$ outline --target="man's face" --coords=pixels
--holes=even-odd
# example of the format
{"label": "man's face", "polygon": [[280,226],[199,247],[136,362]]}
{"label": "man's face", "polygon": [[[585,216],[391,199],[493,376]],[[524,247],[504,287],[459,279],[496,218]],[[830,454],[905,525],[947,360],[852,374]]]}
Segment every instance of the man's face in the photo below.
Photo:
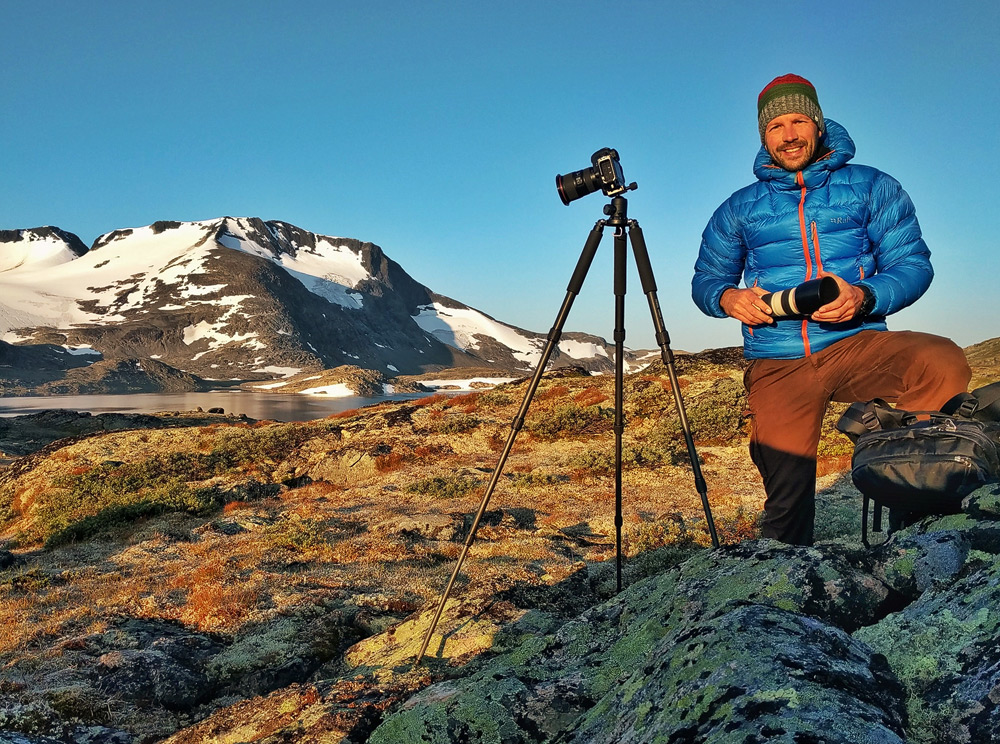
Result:
{"label": "man's face", "polygon": [[811,162],[817,150],[819,139],[819,131],[815,122],[808,116],[798,113],[792,113],[777,116],[769,122],[765,129],[765,147],[775,163],[787,171],[800,171]]}

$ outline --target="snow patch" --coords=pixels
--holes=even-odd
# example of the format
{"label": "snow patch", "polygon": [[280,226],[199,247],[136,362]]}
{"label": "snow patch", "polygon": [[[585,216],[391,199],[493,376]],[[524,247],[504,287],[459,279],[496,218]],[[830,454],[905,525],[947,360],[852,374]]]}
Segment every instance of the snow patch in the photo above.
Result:
{"label": "snow patch", "polygon": [[583,342],[572,340],[561,340],[558,344],[558,349],[563,353],[575,359],[587,359],[600,356],[609,357],[609,355],[604,347],[596,343],[590,342]]}
{"label": "snow patch", "polygon": [[101,353],[89,346],[81,346],[77,347],[63,346],[67,353],[78,356],[81,355],[93,355],[100,356]]}
{"label": "snow patch", "polygon": [[253,371],[279,375],[287,378],[301,373],[303,371],[299,368],[297,368],[274,366],[269,366],[256,369]]}
{"label": "snow patch", "polygon": [[299,391],[299,394],[306,395],[320,395],[332,397],[347,397],[354,396],[355,392],[349,388],[345,382],[331,385],[317,387]]}
{"label": "snow patch", "polygon": [[349,246],[335,243],[336,239],[318,235],[315,247],[304,247],[292,244],[296,249],[294,256],[286,253],[275,255],[253,241],[241,220],[225,220],[225,232],[218,239],[219,243],[228,248],[245,252],[271,261],[279,265],[311,292],[333,303],[352,309],[360,309],[363,305],[363,295],[353,290],[359,283],[372,277],[364,265],[361,255],[351,250]]}
{"label": "snow patch", "polygon": [[257,385],[251,386],[256,389],[260,389],[264,390],[269,389],[273,389],[285,386],[290,383],[286,382],[276,382],[276,383]]}
{"label": "snow patch", "polygon": [[0,246],[0,272],[15,271],[26,272],[49,268],[73,261],[77,256],[64,241],[54,236],[49,236],[40,239],[28,233],[23,235],[21,240],[5,243]]}
{"label": "snow patch", "polygon": [[529,365],[535,364],[539,361],[544,344],[543,339],[525,337],[513,328],[492,319],[470,308],[449,308],[439,302],[417,307],[419,314],[412,317],[420,328],[443,343],[462,350],[479,350],[481,342],[479,336],[493,339],[510,348],[515,358]]}
{"label": "snow patch", "polygon": [[[476,377],[462,380],[451,380],[447,379],[439,380],[419,380],[420,384],[433,389],[449,388],[453,390],[470,391],[481,389],[483,385],[492,387],[498,385],[511,382],[519,378],[514,377],[506,378],[496,378]],[[477,383],[476,387],[473,387],[473,383]]]}

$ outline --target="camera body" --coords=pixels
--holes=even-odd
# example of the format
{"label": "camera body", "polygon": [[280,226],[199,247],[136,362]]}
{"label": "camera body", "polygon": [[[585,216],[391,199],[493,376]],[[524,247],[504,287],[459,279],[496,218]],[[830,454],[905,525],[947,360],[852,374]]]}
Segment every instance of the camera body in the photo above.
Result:
{"label": "camera body", "polygon": [[611,148],[602,148],[591,156],[592,167],[566,174],[556,176],[556,186],[562,202],[566,205],[575,200],[600,189],[607,196],[614,196],[634,188],[634,184],[625,185],[618,152]]}
{"label": "camera body", "polygon": [[610,148],[603,148],[593,154],[591,159],[594,172],[598,175],[602,192],[607,196],[613,196],[626,190],[623,173],[618,152]]}

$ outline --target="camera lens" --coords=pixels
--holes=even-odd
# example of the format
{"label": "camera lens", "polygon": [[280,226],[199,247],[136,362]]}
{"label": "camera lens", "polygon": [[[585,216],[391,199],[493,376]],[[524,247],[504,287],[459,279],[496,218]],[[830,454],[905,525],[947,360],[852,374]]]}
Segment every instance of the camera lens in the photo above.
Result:
{"label": "camera lens", "polygon": [[588,168],[563,175],[556,175],[556,184],[559,195],[563,203],[568,206],[571,201],[587,195],[599,189],[601,184],[600,180],[595,173],[593,168]]}
{"label": "camera lens", "polygon": [[810,315],[824,305],[836,299],[839,295],[839,287],[832,277],[826,276],[819,279],[807,281],[795,287],[764,295],[760,298],[771,307],[773,316],[779,318],[794,316]]}

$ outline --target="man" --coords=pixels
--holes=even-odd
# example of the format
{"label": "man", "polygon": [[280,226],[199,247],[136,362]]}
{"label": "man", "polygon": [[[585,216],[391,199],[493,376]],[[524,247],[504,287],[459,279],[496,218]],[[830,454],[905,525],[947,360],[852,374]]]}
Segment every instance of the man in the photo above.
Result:
{"label": "man", "polygon": [[[757,182],[734,193],[713,215],[703,235],[692,286],[695,303],[709,316],[735,318],[743,323],[744,354],[751,362],[744,376],[752,419],[751,456],[763,479],[766,495],[762,535],[793,544],[812,545],[815,508],[816,455],[822,421],[829,401],[866,401],[878,396],[908,410],[936,410],[955,394],[966,390],[971,374],[962,350],[950,340],[928,334],[886,330],[885,317],[913,303],[926,291],[934,275],[911,201],[896,180],[874,168],[850,163],[856,147],[844,128],[823,116],[813,84],[791,73],[772,80],[758,96],[758,125],[762,144],[753,166]],[[761,296],[827,275],[834,279],[840,294],[807,317],[776,317]]]}

